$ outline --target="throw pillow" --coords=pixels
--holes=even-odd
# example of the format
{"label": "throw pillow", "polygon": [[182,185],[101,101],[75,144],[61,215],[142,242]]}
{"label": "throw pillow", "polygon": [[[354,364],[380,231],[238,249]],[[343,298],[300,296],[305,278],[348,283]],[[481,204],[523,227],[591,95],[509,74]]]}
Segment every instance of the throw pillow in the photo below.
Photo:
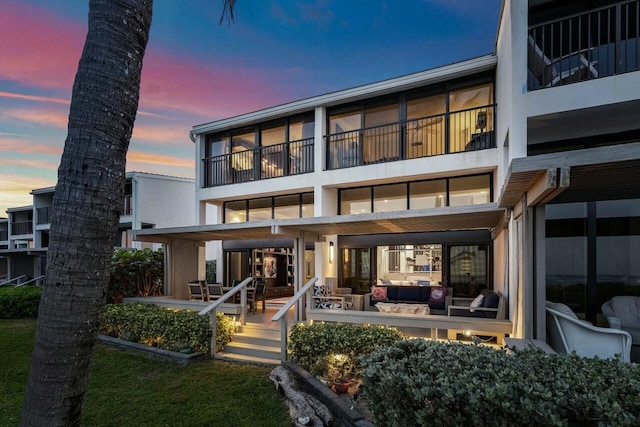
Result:
{"label": "throw pillow", "polygon": [[426,280],[418,280],[417,282],[418,286],[428,286],[430,285],[430,281]]}
{"label": "throw pillow", "polygon": [[382,278],[380,279],[379,279],[381,283],[381,284],[386,285],[390,285],[392,284],[390,280],[388,279]]}
{"label": "throw pillow", "polygon": [[327,286],[323,284],[318,284],[314,285],[314,291],[313,296],[328,296],[330,292]]}
{"label": "throw pillow", "polygon": [[437,304],[444,303],[447,293],[447,288],[445,287],[437,288],[439,287],[433,287],[432,289],[431,287],[431,292],[428,301],[428,303],[432,303]]}
{"label": "throw pillow", "polygon": [[387,288],[385,287],[381,287],[373,286],[371,289],[372,296],[371,297],[372,301],[386,301],[387,299]]}
{"label": "throw pillow", "polygon": [[473,308],[475,308],[481,307],[484,299],[484,295],[480,294],[470,303],[470,307],[473,309],[470,309],[471,312],[474,312]]}

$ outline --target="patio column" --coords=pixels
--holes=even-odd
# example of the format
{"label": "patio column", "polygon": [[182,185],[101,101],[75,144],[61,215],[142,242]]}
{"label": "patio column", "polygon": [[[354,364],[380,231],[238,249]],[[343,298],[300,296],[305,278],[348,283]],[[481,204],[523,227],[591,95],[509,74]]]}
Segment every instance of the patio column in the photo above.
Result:
{"label": "patio column", "polygon": [[[305,275],[304,274],[304,262],[306,242],[305,236],[305,232],[301,231],[298,236],[294,240],[294,251],[295,267],[294,290],[296,293],[301,289],[304,284]],[[306,320],[305,298],[301,298],[295,305],[294,318],[296,322]]]}

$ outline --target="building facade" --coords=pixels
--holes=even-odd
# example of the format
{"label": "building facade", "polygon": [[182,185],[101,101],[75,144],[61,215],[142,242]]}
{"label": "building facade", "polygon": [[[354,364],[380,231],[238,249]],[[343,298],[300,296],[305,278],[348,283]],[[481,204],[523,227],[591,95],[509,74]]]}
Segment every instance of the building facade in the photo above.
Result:
{"label": "building facade", "polygon": [[[126,176],[125,191],[122,214],[120,218],[118,233],[114,247],[141,249],[147,247],[158,248],[159,244],[133,242],[131,230],[161,227],[182,226],[193,224],[195,217],[193,204],[194,180],[139,172],[128,172]],[[46,270],[46,262],[51,216],[55,187],[32,190],[33,205],[7,209],[8,219],[0,219],[0,277],[8,280],[23,276],[28,280],[44,275]]]}
{"label": "building facade", "polygon": [[544,337],[544,299],[566,303],[591,322],[600,322],[600,305],[615,294],[640,294],[640,71],[639,1],[513,1],[503,1],[494,53],[381,82],[310,98],[194,127],[191,135],[196,147],[196,227],[136,232],[136,239],[166,243],[170,255],[168,281],[174,297],[184,297],[184,283],[195,278],[204,279],[204,258],[218,260],[218,280],[226,283],[249,276],[266,279],[277,295],[291,294],[310,277],[363,294],[383,280],[400,280],[412,284],[437,283],[452,288],[455,296],[475,296],[482,288],[491,288],[505,296],[514,337]]}

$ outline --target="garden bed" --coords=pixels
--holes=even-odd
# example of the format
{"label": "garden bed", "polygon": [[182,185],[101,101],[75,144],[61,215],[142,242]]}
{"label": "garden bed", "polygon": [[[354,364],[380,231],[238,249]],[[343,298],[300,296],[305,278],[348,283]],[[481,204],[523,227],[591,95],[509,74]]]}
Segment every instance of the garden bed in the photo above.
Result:
{"label": "garden bed", "polygon": [[167,350],[117,338],[112,337],[105,335],[98,335],[98,341],[105,344],[129,351],[146,354],[158,358],[166,360],[183,365],[189,365],[201,361],[209,359],[209,355],[203,352],[198,352],[186,353]]}

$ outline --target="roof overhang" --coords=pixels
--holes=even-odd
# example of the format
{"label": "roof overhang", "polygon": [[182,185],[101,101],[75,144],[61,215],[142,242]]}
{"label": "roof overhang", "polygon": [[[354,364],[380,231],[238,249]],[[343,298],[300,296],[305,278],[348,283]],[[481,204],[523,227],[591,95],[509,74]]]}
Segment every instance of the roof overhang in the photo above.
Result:
{"label": "roof overhang", "polygon": [[495,202],[481,205],[443,207],[431,209],[320,217],[223,224],[157,229],[135,230],[132,237],[137,241],[167,243],[174,239],[200,241],[231,240],[262,239],[304,236],[306,240],[322,241],[326,235],[352,235],[398,233],[484,229],[492,230],[503,222],[506,210],[498,208]]}
{"label": "roof overhang", "polygon": [[325,107],[405,90],[466,76],[494,69],[497,63],[497,57],[494,53],[475,58],[395,78],[304,99],[233,117],[209,123],[194,126],[190,134],[191,138],[195,143],[195,135],[226,130],[262,121],[275,119],[312,110],[318,107]]}
{"label": "roof overhang", "polygon": [[586,200],[597,191],[602,192],[599,198],[626,198],[640,193],[640,142],[569,151],[525,157],[512,160],[507,175],[506,183],[503,187],[497,205],[502,208],[513,208],[525,193],[533,191],[538,196],[529,198],[528,202],[530,206],[550,200],[561,195],[563,201],[575,201]]}

